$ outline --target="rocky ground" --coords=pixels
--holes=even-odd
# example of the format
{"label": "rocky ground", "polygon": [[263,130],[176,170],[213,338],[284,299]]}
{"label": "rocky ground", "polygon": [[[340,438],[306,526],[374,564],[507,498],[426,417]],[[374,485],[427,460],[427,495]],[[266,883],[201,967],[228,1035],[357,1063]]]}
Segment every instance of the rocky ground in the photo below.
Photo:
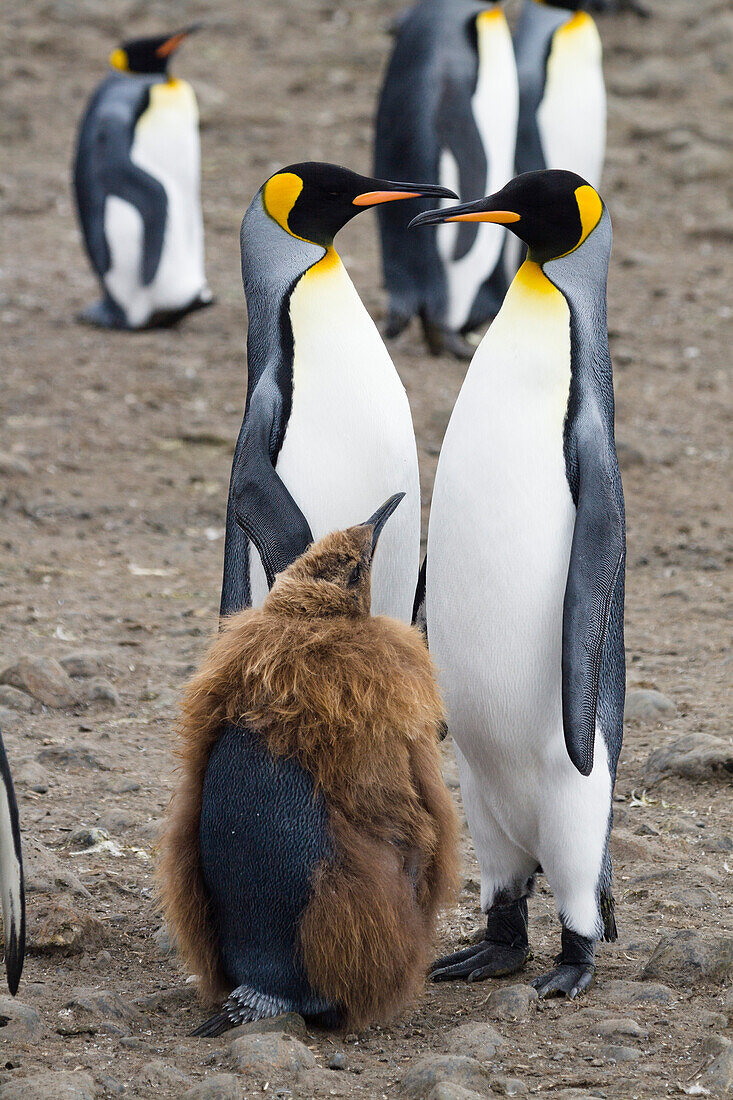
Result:
{"label": "rocky ground", "polygon": [[[198,1041],[185,1036],[203,1018],[159,921],[154,904],[154,844],[173,780],[170,734],[180,690],[216,626],[226,488],[244,392],[244,312],[239,274],[238,225],[248,198],[273,169],[301,159],[328,159],[368,169],[373,108],[397,0],[141,1],[31,0],[3,11],[0,195],[4,238],[0,308],[5,351],[0,402],[0,721],[16,781],[28,868],[29,954],[18,1000],[0,1002],[0,1099],[114,1097],[410,1097],[459,1100],[494,1094],[627,1099],[672,1095],[733,1096],[733,828],[730,681],[730,303],[723,262],[733,234],[730,207],[733,15],[727,0],[650,0],[651,20],[625,15],[601,19],[610,95],[609,153],[604,186],[616,233],[609,302],[629,540],[627,627],[630,691],[626,741],[619,771],[614,841],[619,942],[601,948],[597,983],[579,1003],[536,1003],[526,982],[546,969],[559,943],[551,897],[541,888],[530,909],[534,958],[518,981],[432,987],[393,1026],[356,1035],[306,1034],[299,1019],[279,1020],[275,1029]],[[79,243],[67,182],[77,119],[113,45],[131,31],[170,29],[200,17],[208,28],[183,51],[176,69],[194,82],[202,104],[203,184],[209,275],[219,304],[171,332],[111,336],[77,327],[71,318],[96,292]],[[415,412],[427,509],[439,445],[463,372],[456,362],[427,359],[414,331],[394,351]],[[341,255],[375,316],[382,311],[373,215],[366,214],[342,235]],[[465,879],[459,902],[440,927],[444,948],[468,941],[479,926],[476,866],[465,834]],[[448,744],[445,775],[459,797]]]}

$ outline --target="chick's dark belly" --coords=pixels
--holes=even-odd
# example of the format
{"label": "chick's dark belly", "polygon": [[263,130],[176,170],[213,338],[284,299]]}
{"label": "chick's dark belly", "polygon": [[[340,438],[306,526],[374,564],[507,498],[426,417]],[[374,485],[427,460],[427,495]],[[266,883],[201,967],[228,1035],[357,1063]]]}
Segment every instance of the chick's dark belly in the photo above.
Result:
{"label": "chick's dark belly", "polygon": [[314,797],[313,780],[295,761],[275,758],[264,750],[256,734],[246,728],[228,725],[211,754],[204,781],[200,834],[203,874],[213,902],[223,967],[234,988],[245,983],[257,991],[291,1000],[293,1009],[309,1015],[322,1012],[329,1007],[310,987],[298,955],[298,926],[310,896],[312,876],[320,863],[332,855],[327,833],[326,807],[321,796]]}

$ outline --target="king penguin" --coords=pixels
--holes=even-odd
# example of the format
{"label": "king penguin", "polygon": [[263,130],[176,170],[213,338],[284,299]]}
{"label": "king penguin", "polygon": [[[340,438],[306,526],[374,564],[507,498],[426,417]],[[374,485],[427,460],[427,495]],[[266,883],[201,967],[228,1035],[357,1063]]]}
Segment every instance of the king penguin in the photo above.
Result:
{"label": "king penguin", "polygon": [[457,871],[455,811],[440,774],[438,740],[442,709],[433,668],[422,635],[413,626],[370,614],[370,585],[377,541],[404,494],[394,494],[365,522],[325,536],[278,576],[262,608],[244,610],[227,620],[185,696],[181,729],[181,781],[172,801],[164,843],[161,876],[166,917],[205,1000],[225,1002],[222,1010],[193,1034],[215,1035],[239,1023],[292,1010],[321,1025],[359,1028],[388,1019],[417,992],[427,969],[437,907],[451,892]]}
{"label": "king penguin", "polygon": [[[517,76],[510,32],[501,4],[477,0],[421,0],[399,23],[380,98],[376,124],[375,172],[379,175],[438,180],[467,198],[478,198],[503,186],[513,174],[518,106]],[[484,224],[444,225],[431,241],[420,241],[407,233],[401,211],[387,206],[379,212],[384,279],[389,299],[385,336],[396,337],[416,314],[420,316],[428,346],[435,355],[443,351],[469,359],[474,349],[462,336],[496,315],[506,288],[502,251],[506,235],[504,227]]]}
{"label": "king penguin", "polygon": [[401,484],[407,498],[386,534],[372,580],[374,612],[410,622],[419,566],[420,500],[417,450],[407,394],[383,342],[333,246],[334,236],[360,209],[422,195],[445,196],[453,193],[439,186],[385,182],[325,163],[310,162],[287,166],[266,181],[245,212],[241,230],[242,275],[248,310],[248,383],[244,416],[233,461],[228,502],[221,615],[262,604],[275,575],[297,558],[314,539],[358,521],[374,499],[382,499]]}
{"label": "king penguin", "polygon": [[606,282],[612,235],[609,215],[597,191],[579,176],[562,170],[522,174],[489,199],[419,216],[413,225],[468,218],[507,225],[529,247],[528,255],[470,365],[440,452],[429,524],[426,575],[426,615],[431,652],[439,669],[457,758],[464,804],[481,871],[481,905],[488,918],[485,941],[436,962],[433,979],[479,979],[518,971],[529,957],[526,901],[541,868],[553,892],[562,927],[562,948],[554,969],[533,983],[541,994],[577,995],[593,980],[595,940],[616,938],[609,849],[613,787],[621,744],[625,682],[623,627],[625,540],[624,502],[614,440],[614,401],[606,319]]}
{"label": "king penguin", "polygon": [[[524,0],[514,38],[514,44],[519,84],[519,116],[517,132],[515,165],[517,174],[545,169],[566,169],[582,175],[595,188],[600,187],[605,151],[606,129],[606,98],[603,72],[601,39],[592,16],[581,8],[580,0]],[[507,250],[506,264],[509,275],[513,276],[521,261],[522,245],[516,238]]]}
{"label": "king penguin", "polygon": [[5,965],[8,986],[12,996],[16,994],[23,967],[25,948],[25,900],[20,831],[17,804],[11,775],[3,740],[0,734],[0,894],[2,901]]}
{"label": "king penguin", "polygon": [[200,194],[200,152],[197,102],[190,84],[167,74],[170,57],[195,27],[169,36],[131,40],[112,52],[110,62],[114,70],[95,91],[80,125],[74,172],[76,205],[86,247],[102,289],[102,299],[82,312],[80,319],[99,327],[134,329],[174,323],[190,311],[210,304],[213,299],[204,274],[204,241]]}

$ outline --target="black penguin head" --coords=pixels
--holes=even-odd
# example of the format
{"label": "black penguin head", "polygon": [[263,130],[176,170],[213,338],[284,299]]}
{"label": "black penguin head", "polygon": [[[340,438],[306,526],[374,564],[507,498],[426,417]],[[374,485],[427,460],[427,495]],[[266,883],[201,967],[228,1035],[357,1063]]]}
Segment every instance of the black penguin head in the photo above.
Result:
{"label": "black penguin head", "polygon": [[346,223],[363,209],[386,202],[426,196],[435,197],[458,197],[443,187],[425,184],[396,183],[361,175],[339,166],[320,162],[305,162],[283,168],[266,182],[262,189],[262,201],[265,211],[290,235],[327,247],[331,245],[336,234]]}
{"label": "black penguin head", "polygon": [[200,29],[197,24],[171,35],[167,35],[134,39],[126,41],[110,55],[110,64],[118,70],[135,74],[165,74],[172,55],[189,35]]}
{"label": "black penguin head", "polygon": [[510,181],[502,190],[484,199],[455,207],[426,212],[412,220],[410,227],[456,221],[482,221],[505,225],[528,245],[530,259],[542,263],[574,251],[590,234],[600,222],[604,207],[600,196],[582,177],[565,170],[544,170],[523,174]]}
{"label": "black penguin head", "polygon": [[264,605],[265,609],[286,615],[319,618],[341,616],[356,618],[369,616],[371,603],[371,574],[373,558],[382,529],[405,495],[400,493],[392,496],[364,523],[329,534],[311,546],[290,566],[278,575]]}

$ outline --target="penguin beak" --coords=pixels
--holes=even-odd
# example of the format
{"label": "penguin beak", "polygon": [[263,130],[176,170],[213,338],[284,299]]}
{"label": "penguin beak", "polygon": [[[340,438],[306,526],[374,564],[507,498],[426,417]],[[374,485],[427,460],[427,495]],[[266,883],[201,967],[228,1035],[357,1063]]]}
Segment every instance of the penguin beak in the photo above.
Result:
{"label": "penguin beak", "polygon": [[433,197],[458,198],[453,191],[438,185],[401,183],[375,179],[368,182],[375,184],[375,189],[367,191],[356,196],[353,200],[353,205],[360,207],[368,207],[392,201],[423,197]]}
{"label": "penguin beak", "polygon": [[372,535],[371,554],[374,554],[382,529],[405,495],[403,491],[392,496],[379,508],[375,512],[370,518],[360,525],[372,529]]}
{"label": "penguin beak", "polygon": [[515,212],[502,209],[492,209],[493,197],[484,199],[450,208],[429,211],[419,214],[409,224],[407,228],[451,222],[487,222],[505,225],[511,224],[520,220],[520,215]]}
{"label": "penguin beak", "polygon": [[160,58],[164,58],[170,56],[185,40],[188,36],[201,30],[202,24],[195,24],[175,34],[159,46],[156,51],[156,55]]}

